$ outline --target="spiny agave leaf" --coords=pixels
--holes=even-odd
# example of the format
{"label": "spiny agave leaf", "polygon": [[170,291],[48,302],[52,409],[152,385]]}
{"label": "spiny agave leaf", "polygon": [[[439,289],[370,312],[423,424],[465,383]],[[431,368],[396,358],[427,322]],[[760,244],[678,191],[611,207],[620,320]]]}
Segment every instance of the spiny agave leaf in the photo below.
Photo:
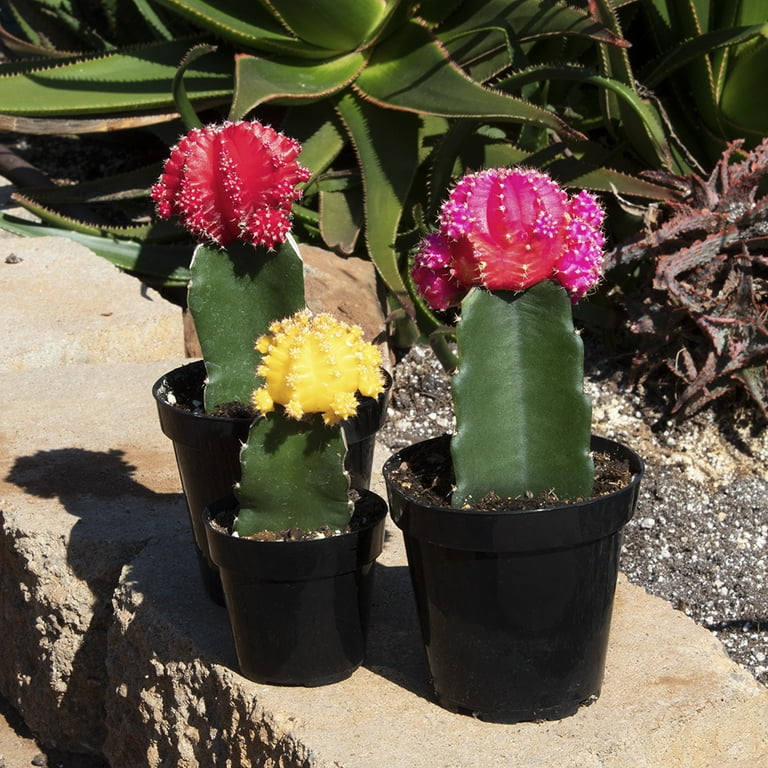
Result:
{"label": "spiny agave leaf", "polygon": [[434,27],[449,18],[452,13],[462,6],[462,0],[422,0],[419,5],[419,16],[428,24]]}
{"label": "spiny agave leaf", "polygon": [[[155,33],[159,38],[167,40],[173,39],[173,33],[156,12],[151,3],[146,0],[132,0],[139,18],[141,18]],[[126,21],[112,13],[111,18],[112,26],[116,31],[120,29],[120,25]],[[132,22],[135,23],[132,18]]]}
{"label": "spiny agave leaf", "polygon": [[82,48],[106,50],[110,44],[98,33],[93,24],[86,24],[72,13],[70,4],[46,2],[16,2],[11,4],[14,19],[25,38],[41,49]]}
{"label": "spiny agave leaf", "polygon": [[352,51],[363,47],[400,2],[400,0],[390,0],[386,3],[379,0],[318,0],[313,3],[312,10],[308,12],[307,6],[294,0],[269,0],[269,5],[287,28],[298,38],[326,51],[339,53]]}
{"label": "spiny agave leaf", "polygon": [[401,301],[408,297],[398,266],[398,255],[395,244],[404,206],[418,165],[418,140],[420,121],[416,115],[392,110],[381,110],[347,91],[337,102],[337,109],[348,131],[358,158],[363,180],[366,232],[368,251],[382,278],[392,293]]}
{"label": "spiny agave leaf", "polygon": [[346,145],[347,140],[337,115],[328,102],[315,102],[308,109],[296,108],[288,110],[281,129],[288,135],[293,137],[301,143],[300,162],[312,171],[313,177],[307,184],[305,195],[309,193],[316,177],[328,169]]}
{"label": "spiny agave leaf", "polygon": [[[12,34],[0,24],[0,39],[5,49],[16,56],[25,57],[46,57],[51,58],[72,56],[75,52],[73,51],[63,51],[48,47],[24,40]],[[34,28],[28,25],[21,24],[22,29],[34,32]],[[30,37],[31,40],[37,39],[37,34],[33,33]]]}
{"label": "spiny agave leaf", "polygon": [[524,101],[484,87],[466,76],[448,56],[440,43],[420,24],[413,19],[396,34],[390,37],[377,46],[368,64],[354,83],[364,97],[383,107],[421,114],[530,123],[551,129],[572,138],[580,135],[553,113]]}
{"label": "spiny agave leaf", "polygon": [[625,125],[628,120],[635,125],[641,124],[645,130],[645,135],[651,146],[656,163],[667,164],[669,156],[669,146],[661,122],[655,109],[640,97],[635,89],[627,86],[613,78],[600,75],[593,71],[577,66],[546,65],[528,68],[507,77],[498,86],[505,89],[511,88],[518,89],[529,83],[551,80],[568,80],[592,85],[613,94],[633,112],[633,119],[625,118]]}
{"label": "spiny agave leaf", "polygon": [[102,257],[117,267],[139,277],[149,285],[156,287],[185,287],[189,279],[188,265],[191,258],[193,249],[191,245],[163,245],[104,237],[73,231],[67,231],[30,222],[0,211],[0,228],[17,235],[32,237],[64,237],[88,248],[98,256]]}
{"label": "spiny agave leaf", "polygon": [[149,40],[172,39],[171,25],[178,34],[187,30],[174,19],[161,20],[149,0],[102,0],[97,4],[80,0],[62,0],[58,2],[47,0],[12,0],[11,5],[14,17],[27,40],[39,44],[43,55],[50,55],[61,49],[113,50],[122,45]]}
{"label": "spiny agave leaf", "polygon": [[663,56],[644,69],[641,74],[642,82],[649,88],[656,88],[662,80],[667,78],[681,68],[695,60],[722,48],[764,37],[765,24],[753,26],[723,29],[719,29],[699,35],[692,39],[681,42]]}
{"label": "spiny agave leaf", "polygon": [[504,29],[520,43],[548,36],[573,35],[585,37],[621,47],[628,47],[629,43],[620,36],[591,17],[586,11],[552,0],[524,0],[511,3],[507,0],[488,0],[482,3],[463,3],[457,13],[448,19],[438,31],[439,39],[449,44],[461,37],[491,28]]}
{"label": "spiny agave leaf", "polygon": [[[4,74],[5,68],[0,65],[0,103],[4,114],[29,116],[82,115],[167,108],[172,107],[172,85],[178,65],[189,49],[191,41],[175,41],[152,44],[84,60],[71,59],[43,64],[29,61],[28,71]],[[232,91],[232,76],[231,57],[223,55],[206,57],[205,69],[192,68],[187,73],[185,82],[189,94],[194,101],[228,97]]]}
{"label": "spiny agave leaf", "polygon": [[[604,73],[616,79],[628,87],[634,87],[634,77],[625,48],[619,47],[602,45],[600,49],[602,60],[602,68]],[[594,0],[592,7],[594,15],[602,25],[619,37],[623,38],[622,32],[618,17],[612,3],[607,0]]]}
{"label": "spiny agave leaf", "polygon": [[[720,151],[719,142],[712,140],[711,133],[722,135],[720,124],[716,81],[727,64],[728,49],[715,46],[709,53],[691,57],[678,77],[665,77],[663,72],[658,75],[660,83],[665,80],[670,84],[673,94],[678,94],[680,103],[695,105],[697,117],[693,117],[693,124],[690,128],[695,138],[693,142],[690,137],[686,143],[715,144]],[[660,37],[660,51],[674,51],[683,47],[682,57],[687,55],[685,46],[697,47],[696,40],[702,36],[708,25],[712,28],[717,10],[711,2],[686,2],[672,5],[669,9],[664,8],[665,22],[661,30],[655,16],[649,18],[653,33]],[[655,87],[656,75],[651,73],[651,80],[643,79],[651,88]],[[674,95],[667,104],[670,111],[675,109]],[[677,163],[680,168],[690,166],[692,162],[686,161],[684,165]],[[732,7],[738,3],[720,3],[721,7],[727,5]],[[691,116],[687,115],[681,118],[682,123]],[[701,131],[701,121],[708,130]],[[661,0],[656,0],[656,11]],[[732,24],[718,26],[727,28]],[[693,159],[694,167],[699,162]],[[702,133],[704,138],[695,134]]]}
{"label": "spiny agave leaf", "polygon": [[364,212],[358,189],[350,190],[344,190],[320,192],[320,230],[324,243],[332,250],[338,250],[345,254],[352,254],[361,231],[364,217]]}
{"label": "spiny agave leaf", "polygon": [[607,167],[600,167],[581,156],[578,145],[575,154],[564,154],[565,145],[554,145],[543,152],[531,153],[525,152],[505,142],[492,142],[487,145],[485,167],[495,167],[521,164],[545,170],[564,186],[576,189],[586,189],[655,201],[666,200],[676,200],[679,196],[669,187]]}
{"label": "spiny agave leaf", "polygon": [[568,187],[583,188],[631,197],[636,197],[656,201],[672,201],[678,197],[670,188],[609,168],[597,168],[576,158],[565,157],[555,161],[548,166],[548,171]]}
{"label": "spiny agave leaf", "polygon": [[[461,169],[456,169],[456,163],[461,154],[470,144],[476,125],[473,121],[465,120],[458,120],[445,130],[440,138],[430,159],[429,180],[429,195],[425,217],[430,221],[435,219],[439,206],[443,203],[443,198],[453,179],[461,173]],[[515,163],[519,160],[504,161],[502,165]],[[510,148],[510,153],[514,152],[514,148],[508,144],[504,144]],[[471,167],[472,163],[465,163],[466,167]],[[520,158],[525,155],[521,151]],[[486,167],[493,167],[492,163]]]}
{"label": "spiny agave leaf", "polygon": [[160,175],[162,164],[158,162],[132,171],[117,174],[107,177],[80,182],[76,184],[47,187],[26,187],[22,196],[49,205],[57,205],[79,202],[93,203],[132,199],[140,199],[146,197],[150,188]]}
{"label": "spiny agave leaf", "polygon": [[282,26],[277,18],[259,2],[244,3],[240,0],[215,0],[211,3],[204,0],[155,0],[160,4],[172,10],[193,23],[198,27],[213,33],[217,36],[247,50],[269,52],[305,58],[315,58],[328,56],[327,50],[318,48],[293,36]]}
{"label": "spiny agave leaf", "polygon": [[191,65],[200,58],[217,50],[217,46],[205,43],[193,46],[184,56],[174,76],[172,86],[173,100],[187,130],[202,127],[202,122],[198,117],[188,95],[184,78]]}
{"label": "spiny agave leaf", "polygon": [[40,217],[43,222],[56,225],[64,229],[97,237],[101,236],[110,237],[127,238],[143,240],[147,239],[156,228],[154,224],[128,227],[114,227],[92,223],[76,219],[48,208],[33,199],[19,193],[14,193],[10,199],[32,213]]}
{"label": "spiny agave leaf", "polygon": [[[652,105],[641,100],[637,91],[636,80],[625,48],[601,44],[599,50],[601,57],[601,71],[609,81],[634,94],[634,98],[627,98],[619,88],[605,88],[601,90],[605,125],[613,132],[613,125],[620,125],[630,144],[644,162],[654,168],[661,167],[668,169],[672,167],[672,153],[661,129],[661,121]],[[622,37],[620,24],[615,10],[609,0],[594,0],[593,10],[601,23]],[[638,111],[638,103],[646,105]]]}
{"label": "spiny agave leaf", "polygon": [[235,80],[236,84],[234,97],[230,112],[230,119],[239,119],[260,104],[270,100],[282,103],[291,103],[297,100],[307,100],[329,95],[340,90],[355,78],[365,65],[365,56],[358,51],[317,63],[296,59],[271,59],[239,54],[236,58]]}

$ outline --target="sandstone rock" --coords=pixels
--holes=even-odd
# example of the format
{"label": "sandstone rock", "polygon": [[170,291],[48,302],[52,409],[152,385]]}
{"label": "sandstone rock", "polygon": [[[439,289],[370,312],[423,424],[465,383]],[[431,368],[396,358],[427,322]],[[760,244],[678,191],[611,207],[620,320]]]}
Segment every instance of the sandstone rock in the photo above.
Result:
{"label": "sandstone rock", "polygon": [[[345,682],[317,689],[279,688],[252,683],[239,676],[225,610],[208,601],[200,581],[171,447],[160,431],[150,391],[152,381],[181,362],[78,364],[45,352],[49,340],[58,355],[81,315],[84,334],[102,298],[126,292],[111,266],[93,293],[79,296],[62,334],[54,326],[55,310],[39,320],[7,307],[30,298],[13,289],[2,316],[17,336],[0,372],[0,391],[6,394],[0,433],[0,693],[17,707],[42,744],[106,754],[115,768],[260,766],[266,768],[435,768],[439,766],[578,766],[582,768],[762,768],[768,764],[768,691],[727,658],[713,636],[662,601],[623,581],[619,584],[604,687],[600,700],[564,721],[510,726],[488,724],[448,712],[433,704],[399,532],[390,527],[377,573],[367,663]],[[130,324],[96,350],[129,351]],[[138,346],[150,355],[142,303],[134,326]],[[54,283],[35,307],[51,308],[66,291]],[[9,363],[38,346],[39,353],[11,372]],[[77,248],[61,241],[62,259]]]}
{"label": "sandstone rock", "polygon": [[[16,393],[5,413],[0,494],[0,620],[4,629],[0,673],[0,694],[12,701],[44,744],[104,753],[116,768],[267,766],[334,768],[434,767],[436,754],[445,766],[503,765],[512,754],[521,766],[579,765],[588,768],[759,767],[768,751],[768,691],[727,658],[713,636],[662,601],[623,581],[619,585],[604,688],[599,701],[561,722],[499,726],[453,714],[433,705],[399,533],[390,527],[377,574],[367,663],[348,680],[322,689],[278,688],[252,683],[239,676],[225,610],[209,601],[200,582],[171,448],[159,429],[149,390],[154,379],[176,362],[165,363],[67,367],[43,377],[31,370],[0,374],[2,390]],[[56,408],[39,410],[44,398],[52,398]]]}
{"label": "sandstone rock", "polygon": [[112,619],[111,599],[122,569],[154,537],[183,537],[191,542],[184,505],[168,442],[158,430],[145,429],[156,417],[150,393],[151,383],[173,364],[68,366],[45,376],[33,370],[0,373],[0,390],[14,395],[4,409],[0,477],[0,624],[3,628],[0,694],[13,702],[33,731],[48,746],[87,752],[100,752],[105,733],[104,718],[106,635]]}
{"label": "sandstone rock", "polygon": [[768,745],[768,692],[726,657],[715,639],[679,612],[622,579],[619,586],[604,689],[600,700],[567,720],[509,726],[485,723],[445,711],[432,703],[399,533],[390,527],[378,574],[367,664],[346,681],[323,689],[279,688],[256,684],[239,676],[225,611],[189,588],[196,568],[189,551],[179,543],[151,543],[126,567],[115,597],[115,621],[109,635],[109,671],[115,695],[106,698],[108,735],[104,751],[111,763],[125,768],[221,766],[311,766],[315,768],[355,768],[511,765],[544,766],[572,765],[589,768],[702,768],[764,766]]}
{"label": "sandstone rock", "polygon": [[66,364],[161,360],[183,356],[183,337],[181,329],[181,310],[164,299],[155,291],[142,285],[139,280],[124,273],[84,247],[61,237],[26,238],[12,237],[0,231],[0,293],[4,298],[0,308],[0,369],[43,368]]}
{"label": "sandstone rock", "polygon": [[362,326],[365,340],[374,341],[385,330],[384,301],[378,285],[374,266],[371,262],[355,257],[342,258],[326,250],[313,246],[301,245],[301,251],[305,264],[305,289],[308,306],[314,311],[325,311],[333,313],[343,321]]}

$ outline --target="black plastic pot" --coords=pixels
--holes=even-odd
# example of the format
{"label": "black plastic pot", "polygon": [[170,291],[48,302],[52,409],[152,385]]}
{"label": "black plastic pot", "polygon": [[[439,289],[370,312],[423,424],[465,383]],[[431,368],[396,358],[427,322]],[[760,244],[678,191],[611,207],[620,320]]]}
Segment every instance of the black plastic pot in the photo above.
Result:
{"label": "black plastic pot", "polygon": [[613,441],[593,436],[592,449],[627,461],[634,475],[629,485],[607,496],[548,509],[490,512],[423,505],[395,482],[393,472],[425,451],[444,457],[449,451],[450,437],[446,436],[411,445],[390,457],[383,467],[393,520],[403,532],[418,614],[436,698],[443,707],[491,721],[505,723],[566,717],[599,696],[602,684],[623,529],[633,514],[644,467],[638,454]]}
{"label": "black plastic pot", "polygon": [[[210,560],[202,514],[205,506],[229,495],[240,478],[239,454],[241,445],[247,438],[251,419],[212,416],[188,408],[195,399],[201,407],[205,372],[204,361],[196,361],[175,369],[161,377],[153,386],[153,393],[157,406],[162,431],[172,441],[183,490],[186,498],[202,579],[211,598],[223,605],[220,580],[215,566]],[[356,416],[343,424],[348,444],[346,466],[353,487],[368,488],[370,481],[376,433],[385,422],[391,390],[391,377],[385,372],[387,383],[385,390],[378,398],[363,398]]]}
{"label": "black plastic pot", "polygon": [[375,561],[382,549],[387,506],[383,498],[363,489],[356,506],[365,505],[368,521],[364,527],[346,534],[307,541],[269,542],[234,537],[210,523],[220,514],[232,511],[236,503],[233,497],[221,500],[205,509],[204,516],[210,554],[219,569],[241,674],[254,681],[278,685],[317,686],[340,681],[352,674],[364,661],[369,609]]}

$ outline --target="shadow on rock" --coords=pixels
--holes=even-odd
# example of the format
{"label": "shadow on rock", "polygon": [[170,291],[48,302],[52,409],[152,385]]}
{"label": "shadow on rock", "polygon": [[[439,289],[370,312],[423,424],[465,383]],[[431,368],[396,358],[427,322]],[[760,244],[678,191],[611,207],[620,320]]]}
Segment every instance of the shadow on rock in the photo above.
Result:
{"label": "shadow on rock", "polygon": [[372,672],[421,697],[432,701],[433,697],[429,681],[429,672],[421,638],[409,574],[407,566],[389,566],[377,562],[366,654],[364,666]]}
{"label": "shadow on rock", "polygon": [[12,518],[5,513],[3,535],[11,539],[0,553],[3,563],[0,585],[5,594],[4,625],[15,627],[10,638],[18,678],[30,681],[18,690],[18,708],[41,743],[54,748],[100,755],[105,737],[105,695],[110,684],[106,667],[108,630],[113,620],[112,598],[125,568],[152,539],[191,538],[182,494],[158,494],[136,480],[137,468],[126,461],[124,452],[116,449],[105,452],[63,447],[18,458],[5,479],[35,498],[57,499],[65,512],[77,519],[72,522],[52,508],[32,504]]}

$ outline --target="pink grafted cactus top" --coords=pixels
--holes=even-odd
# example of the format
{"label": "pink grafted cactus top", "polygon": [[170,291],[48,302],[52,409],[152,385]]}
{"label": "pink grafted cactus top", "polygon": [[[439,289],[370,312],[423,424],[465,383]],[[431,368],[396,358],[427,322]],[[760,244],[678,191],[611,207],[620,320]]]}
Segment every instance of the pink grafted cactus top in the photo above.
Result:
{"label": "pink grafted cactus top", "polygon": [[543,280],[553,279],[565,288],[574,302],[583,296],[599,281],[604,240],[601,228],[605,213],[593,194],[582,191],[571,198],[551,177],[541,171],[519,168],[488,169],[463,177],[451,192],[441,211],[439,232],[425,237],[417,253],[412,273],[413,280],[427,302],[435,309],[443,309],[458,304],[472,286],[480,286],[490,290],[522,291]]}

